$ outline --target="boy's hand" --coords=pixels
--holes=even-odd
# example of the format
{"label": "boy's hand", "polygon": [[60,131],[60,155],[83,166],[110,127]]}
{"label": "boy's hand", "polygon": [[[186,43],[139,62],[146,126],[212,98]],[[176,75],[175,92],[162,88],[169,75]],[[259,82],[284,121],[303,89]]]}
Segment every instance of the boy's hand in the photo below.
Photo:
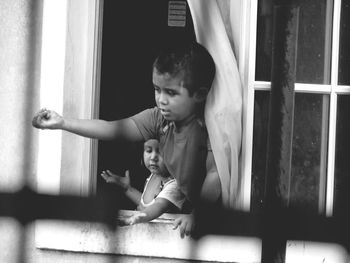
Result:
{"label": "boy's hand", "polygon": [[192,214],[184,214],[174,220],[173,227],[174,230],[178,228],[179,227],[181,237],[182,239],[185,235],[188,236],[193,232],[194,228],[194,218]]}
{"label": "boy's hand", "polygon": [[36,128],[43,129],[59,129],[63,127],[64,120],[63,120],[62,116],[61,116],[55,112],[44,108],[39,111],[34,117],[32,121],[32,125]]}
{"label": "boy's hand", "polygon": [[125,192],[130,188],[130,180],[129,171],[127,170],[124,177],[113,173],[109,170],[105,170],[107,171],[102,171],[101,175],[106,182],[109,183],[115,184],[122,188]]}

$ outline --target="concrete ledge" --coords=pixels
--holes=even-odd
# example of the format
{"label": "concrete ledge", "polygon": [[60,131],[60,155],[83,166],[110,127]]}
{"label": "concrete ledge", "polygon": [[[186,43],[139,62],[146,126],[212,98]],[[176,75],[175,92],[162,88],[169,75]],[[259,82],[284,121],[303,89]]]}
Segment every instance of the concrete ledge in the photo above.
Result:
{"label": "concrete ledge", "polygon": [[[178,230],[172,230],[172,222],[179,215],[169,214],[164,214],[163,216],[149,223],[139,224],[132,226],[119,227],[115,231],[110,229],[103,224],[83,222],[73,222],[46,220],[36,221],[36,247],[42,249],[48,249],[78,252],[111,254],[155,257],[206,261],[225,262],[240,262],[247,263],[260,262],[261,252],[261,241],[257,238],[212,236],[207,236],[196,241],[189,237],[181,238]],[[120,216],[126,216],[135,212],[126,210],[120,212]]]}

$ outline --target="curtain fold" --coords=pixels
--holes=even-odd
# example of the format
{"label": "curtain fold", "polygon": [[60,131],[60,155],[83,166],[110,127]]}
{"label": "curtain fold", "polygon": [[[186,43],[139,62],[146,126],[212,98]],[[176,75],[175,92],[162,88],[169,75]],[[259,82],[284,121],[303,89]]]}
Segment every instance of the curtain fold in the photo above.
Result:
{"label": "curtain fold", "polygon": [[224,3],[220,2],[221,12],[218,3],[214,0],[188,0],[193,20],[197,41],[207,48],[214,60],[216,65],[216,76],[208,96],[205,108],[205,119],[211,144],[221,183],[222,191],[222,200],[224,207],[241,210],[243,207],[242,177],[240,173],[240,161],[242,130],[242,86],[236,59],[233,50],[238,43],[234,43],[232,35],[237,31],[232,23],[230,12],[226,10],[226,6],[231,11],[229,0]]}

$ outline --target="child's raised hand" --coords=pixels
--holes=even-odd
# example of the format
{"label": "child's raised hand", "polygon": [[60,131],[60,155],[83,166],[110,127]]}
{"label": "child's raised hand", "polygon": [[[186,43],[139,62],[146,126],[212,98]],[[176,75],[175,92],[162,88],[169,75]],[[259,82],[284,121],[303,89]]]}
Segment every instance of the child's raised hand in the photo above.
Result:
{"label": "child's raised hand", "polygon": [[44,108],[43,108],[35,115],[32,121],[32,125],[36,128],[43,129],[58,129],[62,128],[64,120],[63,120],[62,116],[61,116],[54,111],[48,110]]}
{"label": "child's raised hand", "polygon": [[130,178],[128,169],[125,173],[125,176],[121,176],[113,173],[109,170],[105,170],[107,171],[102,171],[101,175],[106,182],[109,183],[115,184],[122,188],[125,192],[126,191],[130,188]]}

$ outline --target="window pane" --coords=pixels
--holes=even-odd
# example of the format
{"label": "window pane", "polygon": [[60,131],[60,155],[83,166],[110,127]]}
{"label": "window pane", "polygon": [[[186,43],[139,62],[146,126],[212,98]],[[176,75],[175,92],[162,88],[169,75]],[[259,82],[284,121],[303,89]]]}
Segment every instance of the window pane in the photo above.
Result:
{"label": "window pane", "polygon": [[[325,95],[307,94],[301,94],[297,93],[295,97],[295,106],[292,161],[292,174],[289,183],[288,198],[290,206],[295,206],[310,209],[315,212],[322,211],[324,208],[325,195],[327,143],[328,130],[329,96]],[[263,201],[266,163],[267,137],[269,106],[269,92],[257,91],[255,96],[254,135],[253,142],[252,187],[252,211],[257,211],[261,206]]]}
{"label": "window pane", "polygon": [[341,15],[340,36],[339,59],[339,84],[344,85],[350,85],[350,76],[349,72],[350,64],[350,48],[349,50],[350,42],[350,0],[343,0],[342,2],[341,11]]}
{"label": "window pane", "polygon": [[264,196],[265,173],[266,165],[267,136],[268,126],[269,110],[269,106],[270,92],[262,91],[256,91],[255,94],[254,119],[253,145],[252,168],[252,180],[251,203],[251,211],[259,211],[262,207]]}
{"label": "window pane", "polygon": [[328,126],[329,104],[329,95],[303,94],[297,93],[295,99],[295,108],[293,140],[292,167],[292,177],[290,183],[290,205],[310,209],[315,212],[322,211],[324,208],[327,159]]}
{"label": "window pane", "polygon": [[336,143],[335,166],[335,190],[334,194],[335,198],[334,207],[334,214],[337,215],[343,212],[347,212],[349,205],[349,199],[346,197],[349,197],[350,181],[349,170],[350,172],[350,163],[349,159],[350,153],[350,123],[348,117],[350,110],[350,95],[343,95],[338,98],[338,107],[337,124]]}
{"label": "window pane", "polygon": [[[299,25],[297,49],[297,62],[296,81],[300,83],[329,84],[330,82],[331,29],[332,21],[332,0],[310,0],[306,3],[301,0],[299,19]],[[270,81],[271,69],[272,42],[273,18],[273,0],[259,0],[258,9],[257,41],[256,60],[256,80],[263,81]]]}

